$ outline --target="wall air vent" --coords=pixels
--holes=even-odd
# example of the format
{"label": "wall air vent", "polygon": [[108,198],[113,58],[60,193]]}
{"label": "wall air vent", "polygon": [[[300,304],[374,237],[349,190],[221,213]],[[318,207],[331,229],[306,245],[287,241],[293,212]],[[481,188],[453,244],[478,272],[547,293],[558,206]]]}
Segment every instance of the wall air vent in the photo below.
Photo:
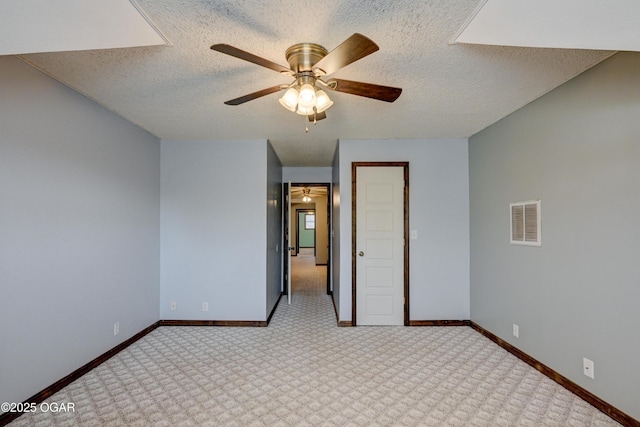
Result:
{"label": "wall air vent", "polygon": [[541,246],[541,201],[531,201],[510,203],[510,216],[511,220],[510,229],[510,243],[518,245]]}

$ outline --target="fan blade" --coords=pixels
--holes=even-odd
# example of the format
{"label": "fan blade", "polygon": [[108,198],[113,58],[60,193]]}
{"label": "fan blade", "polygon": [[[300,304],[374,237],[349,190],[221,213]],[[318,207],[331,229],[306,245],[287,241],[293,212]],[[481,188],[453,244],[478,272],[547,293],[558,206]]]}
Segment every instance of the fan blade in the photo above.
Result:
{"label": "fan blade", "polygon": [[308,118],[309,122],[313,122],[318,121],[325,119],[326,119],[327,116],[325,112],[321,112],[314,115],[308,115]]}
{"label": "fan blade", "polygon": [[358,33],[355,33],[341,44],[329,53],[317,63],[313,66],[313,70],[325,75],[329,75],[342,68],[380,49],[377,44],[368,38]]}
{"label": "fan blade", "polygon": [[262,66],[287,75],[295,75],[290,69],[273,62],[250,53],[226,44],[215,44],[210,47],[212,50],[220,52]]}
{"label": "fan blade", "polygon": [[224,102],[224,104],[229,105],[239,105],[244,103],[270,94],[279,91],[282,87],[279,85],[268,88],[237,98]]}
{"label": "fan blade", "polygon": [[336,91],[361,96],[388,102],[394,102],[399,97],[402,92],[401,88],[392,87],[354,81],[339,79],[332,79],[327,82],[329,88]]}

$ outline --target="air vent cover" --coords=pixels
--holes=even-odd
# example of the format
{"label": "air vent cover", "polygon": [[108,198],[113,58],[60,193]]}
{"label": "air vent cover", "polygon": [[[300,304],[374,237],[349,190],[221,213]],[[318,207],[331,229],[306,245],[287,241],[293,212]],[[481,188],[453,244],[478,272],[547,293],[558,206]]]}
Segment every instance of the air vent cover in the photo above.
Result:
{"label": "air vent cover", "polygon": [[510,203],[510,214],[511,222],[510,226],[511,244],[535,246],[541,246],[541,207],[540,200],[532,201]]}

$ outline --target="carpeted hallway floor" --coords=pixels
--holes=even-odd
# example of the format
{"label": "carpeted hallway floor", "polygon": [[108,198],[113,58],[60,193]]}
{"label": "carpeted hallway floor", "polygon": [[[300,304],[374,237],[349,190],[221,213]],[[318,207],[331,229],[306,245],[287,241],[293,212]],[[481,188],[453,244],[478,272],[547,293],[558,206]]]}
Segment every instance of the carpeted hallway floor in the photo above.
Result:
{"label": "carpeted hallway floor", "polygon": [[378,426],[616,426],[614,421],[491,342],[469,327],[337,327],[333,306],[325,288],[326,267],[315,267],[312,256],[303,253],[293,259],[294,294],[291,307],[283,297],[268,328],[208,327],[160,327],[145,337],[50,398],[47,402],[75,402],[75,413],[26,413],[10,426]]}

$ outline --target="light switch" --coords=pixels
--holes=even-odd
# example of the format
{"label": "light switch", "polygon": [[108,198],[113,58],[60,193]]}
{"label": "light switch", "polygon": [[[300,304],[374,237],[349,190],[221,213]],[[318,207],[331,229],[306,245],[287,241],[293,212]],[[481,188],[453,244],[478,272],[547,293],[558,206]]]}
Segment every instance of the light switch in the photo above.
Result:
{"label": "light switch", "polygon": [[418,231],[416,230],[411,230],[410,232],[410,236],[411,240],[417,240],[418,238]]}

